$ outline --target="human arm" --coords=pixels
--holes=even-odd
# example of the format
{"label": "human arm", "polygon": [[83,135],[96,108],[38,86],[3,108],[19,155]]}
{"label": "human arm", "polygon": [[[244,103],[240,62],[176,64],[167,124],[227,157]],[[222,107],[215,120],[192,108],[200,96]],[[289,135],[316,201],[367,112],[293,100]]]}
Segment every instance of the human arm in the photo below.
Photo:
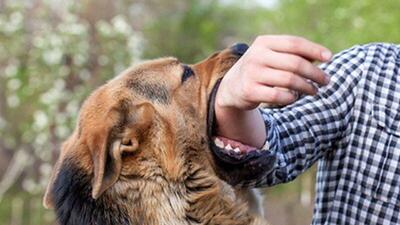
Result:
{"label": "human arm", "polygon": [[264,127],[263,120],[260,113],[256,108],[261,102],[268,103],[275,105],[286,105],[293,102],[297,99],[296,93],[314,95],[317,91],[313,85],[306,80],[314,81],[320,85],[326,85],[329,79],[323,72],[310,62],[315,60],[322,61],[330,60],[331,55],[330,51],[324,47],[299,37],[287,36],[260,36],[253,43],[247,51],[237,63],[228,72],[222,81],[217,95],[215,109],[218,126],[218,133],[223,136],[231,138],[256,147],[261,147],[265,140],[266,134]]}
{"label": "human arm", "polygon": [[[243,181],[246,186],[272,185],[277,183],[290,181],[313,164],[318,159],[341,138],[346,127],[348,126],[357,89],[357,81],[361,77],[363,68],[364,53],[356,47],[338,54],[330,63],[320,66],[324,71],[331,75],[332,82],[326,87],[321,88],[317,95],[304,97],[293,104],[280,109],[268,109],[259,112],[262,117],[261,124],[266,126],[264,133],[267,137],[270,146],[269,150],[277,153],[278,161],[274,170],[271,174],[265,174],[262,178],[255,181]],[[243,139],[239,141],[247,141]]]}

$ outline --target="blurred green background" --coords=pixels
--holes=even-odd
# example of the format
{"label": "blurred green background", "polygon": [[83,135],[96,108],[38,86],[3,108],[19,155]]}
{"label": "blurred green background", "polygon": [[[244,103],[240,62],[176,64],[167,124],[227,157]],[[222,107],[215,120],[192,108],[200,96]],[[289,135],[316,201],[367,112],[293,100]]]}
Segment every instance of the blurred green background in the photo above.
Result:
{"label": "blurred green background", "polygon": [[[206,0],[196,1],[138,0],[134,1],[92,0],[71,1],[55,0],[0,0],[0,225],[21,225],[54,224],[52,212],[42,207],[41,198],[54,161],[58,155],[60,143],[71,133],[80,105],[89,92],[133,63],[152,58],[173,55],[188,63],[194,62],[217,50],[238,42],[251,42],[258,34],[287,34],[300,35],[325,45],[336,52],[356,44],[371,42],[400,42],[400,0],[366,0],[360,1],[338,0],[252,0]],[[315,169],[313,168],[294,182],[267,189],[265,201],[267,217],[272,224],[310,224],[312,213]]]}

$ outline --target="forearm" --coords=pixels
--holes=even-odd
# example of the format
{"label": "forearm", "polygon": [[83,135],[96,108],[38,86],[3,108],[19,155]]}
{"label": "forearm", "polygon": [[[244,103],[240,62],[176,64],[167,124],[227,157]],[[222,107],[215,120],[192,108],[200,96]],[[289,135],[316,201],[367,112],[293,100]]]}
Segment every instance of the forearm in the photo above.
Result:
{"label": "forearm", "polygon": [[246,110],[241,110],[234,108],[216,107],[217,126],[218,126],[217,132],[219,136],[222,136],[239,141],[245,144],[259,148],[260,148],[264,145],[266,138],[266,132],[264,122],[261,114],[258,109]]}
{"label": "forearm", "polygon": [[[287,182],[294,179],[308,168],[338,143],[351,128],[351,120],[359,82],[364,76],[365,67],[364,69],[365,50],[357,46],[339,54],[329,63],[321,66],[326,72],[332,76],[331,84],[326,87],[320,89],[319,93],[315,96],[305,96],[293,104],[280,109],[268,109],[262,110],[262,115],[267,131],[269,146],[269,150],[277,154],[277,161],[275,170],[256,181],[245,181],[250,184],[256,184],[257,186],[272,185],[283,182]],[[352,59],[351,63],[348,59]]]}

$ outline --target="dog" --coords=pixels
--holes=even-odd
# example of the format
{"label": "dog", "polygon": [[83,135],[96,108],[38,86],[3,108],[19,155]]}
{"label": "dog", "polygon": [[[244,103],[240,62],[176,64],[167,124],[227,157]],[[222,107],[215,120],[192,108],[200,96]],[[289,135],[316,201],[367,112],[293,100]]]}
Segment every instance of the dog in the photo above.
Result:
{"label": "dog", "polygon": [[71,136],[63,143],[59,157],[54,167],[44,198],[44,207],[54,208],[58,222],[62,225],[137,225],[168,225],[194,225],[207,224],[232,225],[267,224],[262,217],[262,209],[258,198],[253,190],[245,188],[241,183],[245,179],[255,178],[272,170],[276,158],[272,153],[254,148],[243,151],[244,145],[229,139],[214,136],[216,127],[214,120],[213,108],[215,95],[219,82],[224,75],[249,47],[244,44],[238,44],[214,54],[201,62],[191,65],[182,64],[175,58],[163,58],[145,62],[130,68],[94,91],[86,100],[81,108],[76,126]]}

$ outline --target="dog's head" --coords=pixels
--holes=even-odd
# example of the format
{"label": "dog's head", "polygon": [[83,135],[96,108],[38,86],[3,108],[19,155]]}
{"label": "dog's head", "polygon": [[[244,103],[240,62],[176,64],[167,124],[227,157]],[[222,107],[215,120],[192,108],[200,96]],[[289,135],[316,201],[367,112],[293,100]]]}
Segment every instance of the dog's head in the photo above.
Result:
{"label": "dog's head", "polygon": [[[179,182],[187,175],[183,167],[189,160],[206,165],[218,175],[229,182],[237,182],[241,176],[254,176],[261,170],[269,170],[272,166],[274,157],[269,152],[265,153],[255,149],[242,152],[239,143],[236,150],[227,148],[213,137],[213,100],[219,81],[247,49],[247,45],[240,44],[219,52],[194,65],[186,65],[173,58],[165,58],[146,62],[128,69],[92,93],[82,106],[76,128],[71,136],[63,145],[46,193],[44,203],[50,208],[55,202],[60,205],[67,192],[78,186],[74,179],[62,185],[63,179],[75,175],[68,173],[69,167],[79,167],[91,186],[89,195],[94,200],[119,182],[130,180],[139,180],[150,181],[161,177],[171,182]],[[61,186],[71,186],[70,190],[59,190]]]}

